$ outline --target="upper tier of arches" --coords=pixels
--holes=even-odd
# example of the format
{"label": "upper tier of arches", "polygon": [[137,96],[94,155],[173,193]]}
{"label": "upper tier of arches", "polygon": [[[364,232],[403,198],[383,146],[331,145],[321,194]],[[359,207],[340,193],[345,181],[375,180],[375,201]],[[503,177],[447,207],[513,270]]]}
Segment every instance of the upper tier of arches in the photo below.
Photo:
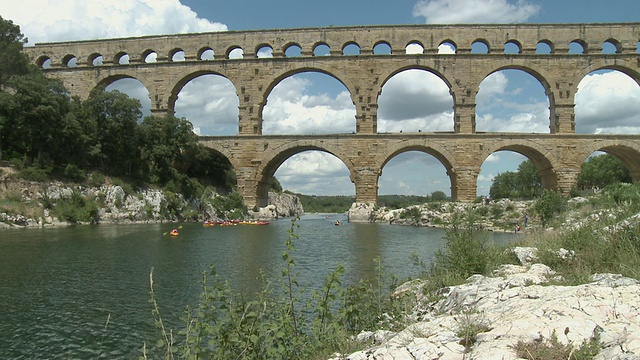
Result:
{"label": "upper tier of arches", "polygon": [[380,55],[433,54],[471,54],[475,53],[520,55],[541,54],[593,54],[597,53],[618,54],[638,53],[640,38],[640,23],[602,23],[598,24],[528,24],[420,25],[366,26],[215,32],[211,33],[183,34],[55,43],[44,43],[25,48],[32,61],[40,67],[85,67],[156,62],[162,63],[180,61],[222,61],[240,58],[247,59],[290,57]]}

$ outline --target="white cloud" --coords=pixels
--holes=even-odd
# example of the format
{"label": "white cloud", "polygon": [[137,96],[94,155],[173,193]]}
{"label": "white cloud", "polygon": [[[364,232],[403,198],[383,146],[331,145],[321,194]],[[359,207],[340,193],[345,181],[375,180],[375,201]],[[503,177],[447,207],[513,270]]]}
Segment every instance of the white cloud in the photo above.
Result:
{"label": "white cloud", "polygon": [[29,44],[44,42],[126,37],[145,35],[216,31],[227,31],[226,25],[200,18],[189,7],[182,4],[177,0],[113,0],[91,1],[63,0],[25,0],[23,1],[3,1],[0,5],[0,12],[4,18],[9,19],[21,27],[21,31],[29,40]]}
{"label": "white cloud", "polygon": [[635,134],[640,133],[640,86],[630,77],[620,71],[601,71],[587,75],[579,84],[575,99],[576,133],[602,133]]}
{"label": "white cloud", "polygon": [[331,154],[319,151],[306,151],[297,154],[289,158],[278,168],[274,175],[285,189],[298,193],[306,194],[325,195],[351,195],[355,194],[355,186],[351,182],[348,169],[344,163],[339,159]]}
{"label": "white cloud", "polygon": [[513,4],[505,0],[419,0],[414,7],[413,12],[414,17],[424,17],[426,23],[432,24],[436,23],[443,24],[476,23],[510,23],[523,22],[532,16],[538,13],[540,7],[522,0],[518,0]]}
{"label": "white cloud", "polygon": [[297,75],[285,79],[276,86],[268,97],[267,104],[263,111],[263,134],[316,134],[339,133],[351,133],[355,131],[355,109],[350,96],[346,90],[340,92],[333,96],[328,92],[323,92],[314,87],[314,82],[303,75]]}

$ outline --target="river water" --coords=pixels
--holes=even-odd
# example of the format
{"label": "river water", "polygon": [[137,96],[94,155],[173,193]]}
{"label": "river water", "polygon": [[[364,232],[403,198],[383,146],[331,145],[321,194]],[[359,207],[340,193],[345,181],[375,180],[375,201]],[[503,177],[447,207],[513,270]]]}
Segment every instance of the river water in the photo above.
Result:
{"label": "river water", "polygon": [[[149,287],[150,272],[153,268],[154,291],[164,320],[172,328],[177,330],[186,305],[196,305],[202,290],[202,273],[213,265],[224,279],[228,279],[235,290],[248,292],[261,286],[256,278],[262,269],[270,279],[278,279],[284,264],[281,257],[291,224],[289,219],[270,222],[267,226],[244,225],[208,228],[197,224],[183,224],[178,237],[165,236],[173,224],[77,226],[73,227],[0,231],[0,359],[137,359],[144,343],[154,343],[159,337],[151,310]],[[319,288],[326,275],[340,264],[345,266],[344,282],[373,278],[376,273],[376,258],[380,258],[383,272],[404,278],[417,276],[421,269],[411,263],[410,256],[414,254],[427,263],[431,261],[435,252],[444,246],[444,231],[439,229],[396,226],[385,224],[349,224],[343,215],[306,215],[297,221],[294,257],[299,284],[306,288]],[[491,238],[501,244],[514,238],[512,234],[492,234]],[[336,219],[343,221],[341,226],[334,225]]]}

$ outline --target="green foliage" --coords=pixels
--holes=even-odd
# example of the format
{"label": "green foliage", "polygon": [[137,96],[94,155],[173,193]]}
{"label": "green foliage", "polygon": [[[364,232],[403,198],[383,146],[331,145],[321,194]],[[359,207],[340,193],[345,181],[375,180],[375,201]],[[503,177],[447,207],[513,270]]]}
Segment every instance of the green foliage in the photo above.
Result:
{"label": "green foliage", "polygon": [[604,154],[589,158],[582,166],[577,181],[577,185],[579,189],[598,188],[603,188],[608,185],[616,183],[631,183],[632,179],[626,166],[615,156],[608,154]]}
{"label": "green foliage", "polygon": [[403,210],[400,214],[400,218],[403,219],[409,219],[418,222],[421,220],[422,214],[421,210],[419,206],[413,206]]}
{"label": "green foliage", "polygon": [[[567,360],[586,360],[593,359],[599,352],[601,348],[599,341],[599,335],[598,333],[588,340],[584,342],[577,348],[572,344],[564,344],[559,341],[555,330],[547,341],[543,337],[527,342],[521,340],[513,347],[518,357],[530,360],[546,360],[550,359]],[[571,331],[567,327],[565,332]]]}
{"label": "green foliage", "polygon": [[50,170],[36,166],[32,166],[23,169],[18,172],[18,176],[26,180],[39,182],[43,182],[49,178]]}
{"label": "green foliage", "polygon": [[73,164],[69,164],[65,167],[64,171],[64,175],[70,180],[77,182],[81,182],[85,180],[86,180],[86,175],[84,171],[80,169],[77,165]]}
{"label": "green foliage", "polygon": [[306,213],[342,213],[347,211],[355,201],[355,196],[322,196],[310,195],[294,194],[299,197],[304,209]]}
{"label": "green foliage", "polygon": [[566,205],[566,200],[560,195],[556,192],[552,190],[546,189],[542,192],[542,195],[534,202],[533,209],[536,213],[540,219],[543,226],[548,225],[551,220],[558,214],[565,209]]}
{"label": "green foliage", "polygon": [[4,86],[9,79],[14,76],[24,74],[28,71],[28,60],[26,56],[22,51],[23,45],[28,41],[20,31],[20,27],[14,24],[11,20],[0,17],[0,90]]}
{"label": "green foliage", "polygon": [[427,291],[433,291],[445,286],[459,284],[473,274],[488,275],[498,264],[509,263],[515,263],[513,258],[508,256],[498,247],[494,246],[488,242],[486,236],[481,236],[476,229],[476,215],[472,210],[462,214],[456,214],[452,220],[452,227],[448,229],[445,234],[446,243],[445,248],[436,252],[434,261],[429,271]]}
{"label": "green foliage", "polygon": [[532,199],[540,195],[542,191],[542,184],[535,165],[529,159],[521,163],[516,172],[506,172],[498,174],[494,179],[490,188],[490,195],[493,199],[508,198],[513,198]]}
{"label": "green foliage", "polygon": [[303,359],[326,358],[339,351],[352,348],[352,337],[363,329],[394,328],[402,319],[400,315],[405,310],[406,297],[391,298],[382,294],[380,282],[360,282],[359,286],[343,287],[341,277],[345,270],[341,265],[328,274],[322,286],[316,290],[312,290],[308,296],[297,280],[296,263],[294,258],[297,222],[294,218],[282,254],[283,267],[280,287],[274,286],[261,275],[263,287],[250,297],[236,292],[217,273],[214,267],[207,273],[203,273],[201,300],[195,309],[187,309],[183,329],[175,333],[165,327],[153,290],[153,276],[150,277],[151,299],[155,321],[160,331],[160,338],[152,348],[143,347],[143,358],[156,357],[194,359]]}
{"label": "green foliage", "polygon": [[74,191],[69,198],[60,198],[55,204],[52,209],[52,214],[61,219],[73,223],[78,223],[82,222],[95,223],[98,221],[98,205],[96,201],[92,199],[87,199],[78,192]]}
{"label": "green foliage", "polygon": [[218,196],[214,198],[212,203],[214,207],[217,211],[216,215],[221,218],[228,219],[239,219],[243,217],[248,211],[247,207],[243,202],[242,195],[237,192],[233,192],[226,196]]}

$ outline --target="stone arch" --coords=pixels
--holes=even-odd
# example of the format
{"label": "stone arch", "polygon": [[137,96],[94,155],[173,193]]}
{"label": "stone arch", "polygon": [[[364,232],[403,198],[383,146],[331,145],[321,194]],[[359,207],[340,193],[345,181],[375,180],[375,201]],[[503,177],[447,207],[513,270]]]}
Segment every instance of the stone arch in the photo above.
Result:
{"label": "stone arch", "polygon": [[[341,49],[342,53],[342,55],[360,55],[361,51],[361,47],[360,46],[357,42],[353,41],[349,41],[349,42],[344,43]],[[357,54],[348,54],[352,48],[354,52],[357,52]]]}
{"label": "stone arch", "polygon": [[594,59],[593,61],[589,63],[589,66],[581,68],[576,72],[576,76],[573,80],[574,88],[573,90],[574,98],[577,91],[577,87],[580,82],[588,75],[593,72],[599,70],[614,70],[619,71],[630,77],[640,85],[640,72],[630,68],[620,63],[614,64],[609,64],[606,60],[602,59],[598,60]]}
{"label": "stone arch", "polygon": [[43,56],[38,57],[36,61],[36,64],[38,68],[45,68],[48,63],[50,68],[51,64],[52,61],[50,57],[45,55],[41,55]]}
{"label": "stone arch", "polygon": [[603,47],[607,44],[611,44],[615,49],[615,53],[618,54],[622,53],[623,47],[621,43],[617,39],[611,38],[609,38],[605,40],[602,45]]}
{"label": "stone arch", "polygon": [[581,54],[588,54],[589,52],[588,44],[583,40],[581,39],[575,39],[571,41],[570,40],[569,47],[570,49],[574,44],[579,46],[583,49],[582,50]]}
{"label": "stone arch", "polygon": [[[491,53],[493,49],[491,48],[490,44],[486,39],[482,38],[476,38],[470,45],[471,53],[478,54],[489,54]],[[486,50],[486,52],[478,52],[474,50],[478,48],[478,46],[482,46],[485,47],[481,50]]]}
{"label": "stone arch", "polygon": [[292,156],[305,151],[322,151],[330,154],[338,158],[349,170],[351,182],[355,183],[355,166],[351,159],[339,149],[319,141],[310,139],[311,140],[298,140],[290,142],[266,152],[263,156],[263,160],[256,170],[256,182],[255,195],[257,205],[263,207],[268,204],[268,192],[270,184],[269,180],[283,163]]}
{"label": "stone arch", "polygon": [[603,151],[613,155],[620,159],[627,168],[634,182],[640,181],[640,162],[637,160],[640,159],[640,145],[630,141],[608,140],[606,141],[591,142],[578,153],[577,152],[575,162],[578,169],[592,153],[598,151]]}
{"label": "stone arch", "polygon": [[551,155],[548,149],[533,142],[525,139],[506,139],[497,143],[489,148],[485,148],[481,145],[480,153],[474,158],[476,162],[475,166],[479,169],[488,156],[498,151],[512,151],[520,154],[528,158],[535,166],[541,178],[543,189],[558,189],[558,178],[556,172],[560,162]]}
{"label": "stone arch", "polygon": [[439,43],[437,48],[438,50],[438,54],[447,53],[445,52],[441,52],[442,47],[448,47],[452,48],[454,54],[457,53],[458,49],[458,44],[454,41],[451,39],[445,39]]}
{"label": "stone arch", "polygon": [[[91,53],[87,58],[87,62],[85,63],[89,66],[99,66],[103,65],[104,58],[102,54],[95,52],[93,53]],[[96,61],[99,59],[103,60],[99,63],[101,64],[96,64]]]}
{"label": "stone arch", "polygon": [[[489,76],[497,72],[505,70],[520,70],[532,76],[541,84],[548,99],[550,112],[549,115],[549,127],[551,130],[553,123],[553,109],[555,109],[555,104],[556,100],[550,84],[545,75],[532,67],[519,65],[505,65],[490,70],[480,76],[477,83],[479,87],[475,90],[478,94],[480,84]],[[578,84],[575,84],[574,94]],[[473,126],[475,129],[476,125],[474,122]]]}
{"label": "stone arch", "polygon": [[317,42],[312,45],[312,56],[330,56],[331,54],[331,48],[326,42],[322,41],[318,42]]}
{"label": "stone arch", "polygon": [[507,41],[506,41],[504,45],[504,52],[507,53],[510,48],[515,48],[516,50],[515,54],[521,54],[522,52],[522,45],[518,40],[512,39]]}
{"label": "stone arch", "polygon": [[554,43],[551,41],[547,39],[543,39],[539,41],[538,41],[536,45],[536,54],[542,54],[538,51],[542,49],[546,46],[547,48],[548,46],[549,54],[553,54],[555,52]]}
{"label": "stone arch", "polygon": [[[353,103],[355,104],[354,95],[356,93],[355,86],[346,76],[344,77],[339,76],[334,73],[336,69],[330,66],[322,65],[314,62],[313,67],[305,66],[299,68],[287,70],[279,74],[274,74],[270,83],[264,88],[262,101],[259,104],[258,116],[262,119],[264,107],[270,94],[277,85],[283,80],[291,76],[307,72],[318,72],[329,76],[339,81],[349,92]],[[358,110],[356,106],[356,116],[358,116]]]}
{"label": "stone arch", "polygon": [[386,51],[388,50],[390,55],[393,55],[393,49],[390,42],[385,40],[381,40],[376,42],[375,42],[372,48],[374,56],[375,55],[386,55],[385,53],[380,51]]}
{"label": "stone arch", "polygon": [[207,148],[219,153],[227,159],[231,164],[234,171],[241,166],[239,160],[234,157],[232,153],[225,148],[221,142],[217,141],[211,141],[207,136],[201,136],[199,139],[199,143],[203,145]]}
{"label": "stone arch", "polygon": [[115,54],[113,61],[114,64],[127,65],[130,63],[130,57],[128,53],[124,51],[120,51]]}
{"label": "stone arch", "polygon": [[[158,54],[155,50],[151,49],[146,49],[141,53],[141,57],[140,58],[142,62],[147,63],[156,62],[160,59],[158,59]],[[154,54],[155,54],[155,61],[152,61],[150,57],[150,56]]]}
{"label": "stone arch", "polygon": [[376,158],[376,162],[378,171],[378,175],[375,179],[376,196],[377,196],[378,182],[384,167],[389,161],[399,154],[410,151],[419,151],[434,156],[445,168],[450,180],[451,188],[451,198],[457,200],[457,178],[455,169],[459,167],[458,161],[454,155],[442,146],[419,139],[398,142],[390,146]]}
{"label": "stone arch", "polygon": [[214,75],[221,76],[229,80],[233,85],[237,92],[238,87],[234,80],[227,75],[220,72],[207,69],[206,66],[198,66],[202,69],[196,70],[185,71],[178,74],[169,82],[168,89],[169,90],[167,102],[167,107],[170,114],[175,114],[175,104],[178,98],[178,95],[185,85],[190,81],[198,77],[205,75]]}
{"label": "stone arch", "polygon": [[[201,48],[197,51],[196,56],[197,60],[211,60],[215,59],[215,52],[213,48],[208,46],[206,46]],[[206,54],[211,54],[211,59],[206,59]]]}
{"label": "stone arch", "polygon": [[440,72],[433,68],[427,66],[421,65],[417,65],[414,63],[400,63],[398,67],[389,69],[387,71],[380,74],[380,79],[379,86],[377,92],[378,98],[381,93],[383,86],[394,76],[406,70],[410,70],[414,69],[427,71],[435,75],[439,78],[444,81],[449,88],[455,104],[455,92],[453,92],[452,83],[444,74]]}
{"label": "stone arch", "polygon": [[[299,43],[295,42],[290,42],[288,43],[282,47],[282,50],[285,55],[285,57],[289,58],[292,57],[298,57],[303,56],[302,52],[304,51],[302,46]],[[287,53],[290,53],[293,52],[293,53],[294,54],[290,55]],[[299,49],[300,53],[298,55],[298,51]]]}

